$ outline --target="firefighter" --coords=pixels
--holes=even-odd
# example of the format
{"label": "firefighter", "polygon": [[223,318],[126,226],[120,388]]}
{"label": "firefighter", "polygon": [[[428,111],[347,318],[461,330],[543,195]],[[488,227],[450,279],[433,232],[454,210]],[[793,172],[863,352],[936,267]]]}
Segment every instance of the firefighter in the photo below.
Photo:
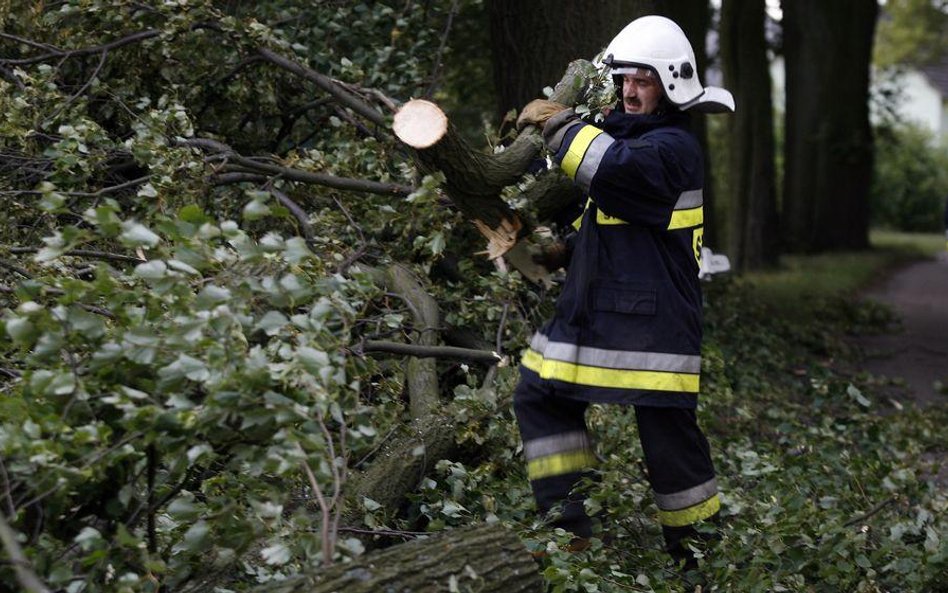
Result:
{"label": "firefighter", "polygon": [[573,110],[546,100],[534,100],[523,109],[519,124],[542,126],[544,141],[557,165],[587,194],[585,210],[575,224],[579,230],[572,239],[566,278],[552,318],[535,334],[522,359],[514,406],[523,442],[528,474],[540,513],[551,514],[550,522],[575,534],[578,548],[594,533],[576,486],[594,471],[597,456],[583,416],[590,402],[633,405],[648,474],[669,554],[694,566],[685,541],[696,534],[694,524],[715,517],[721,507],[708,443],[696,420],[702,340],[702,299],[698,276],[703,226],[703,157],[697,140],[689,130],[690,111],[733,112],[734,100],[727,90],[700,85],[692,46],[678,25],[663,16],[647,16],[632,21],[609,43],[602,61],[610,70],[621,98],[599,126],[584,122]]}

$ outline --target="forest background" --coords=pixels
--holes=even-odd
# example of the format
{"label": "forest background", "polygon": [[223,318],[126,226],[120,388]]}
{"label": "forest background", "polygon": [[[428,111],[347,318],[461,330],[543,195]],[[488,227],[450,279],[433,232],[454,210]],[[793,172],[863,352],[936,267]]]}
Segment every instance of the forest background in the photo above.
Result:
{"label": "forest background", "polygon": [[[791,312],[770,308],[744,279],[753,270],[780,269],[792,255],[869,250],[870,227],[938,232],[948,186],[948,156],[925,133],[895,117],[899,70],[942,59],[948,33],[945,2],[924,0],[830,2],[795,0],[768,6],[763,0],[566,2],[478,0],[414,1],[66,0],[0,3],[0,336],[0,540],[5,551],[0,580],[7,588],[40,591],[374,590],[380,579],[416,578],[414,591],[677,591],[694,588],[664,556],[629,411],[596,406],[590,414],[602,464],[588,504],[608,517],[612,539],[578,555],[562,551],[569,535],[547,529],[534,515],[510,401],[519,350],[552,309],[557,285],[530,282],[506,256],[487,259],[513,240],[536,247],[556,233],[559,207],[577,199],[560,176],[536,166],[544,158],[536,130],[514,130],[515,109],[545,93],[573,92],[575,104],[590,105],[585,84],[555,86],[575,59],[591,60],[629,20],[646,13],[666,14],[680,23],[695,43],[701,74],[734,91],[738,112],[695,121],[708,155],[706,245],[729,254],[736,272],[708,282],[700,417],[711,439],[723,492],[722,539],[702,562],[706,591],[939,591],[948,587],[948,498],[935,477],[948,440],[945,405],[921,409],[875,396],[879,379],[836,364],[859,356],[840,336],[890,327],[891,311],[845,298],[801,293]],[[412,149],[391,134],[392,113],[409,98],[427,98],[441,106],[453,125],[445,142],[426,150]],[[778,54],[786,61],[786,115],[774,114],[768,64]],[[426,561],[415,552],[431,544],[464,552]]]}

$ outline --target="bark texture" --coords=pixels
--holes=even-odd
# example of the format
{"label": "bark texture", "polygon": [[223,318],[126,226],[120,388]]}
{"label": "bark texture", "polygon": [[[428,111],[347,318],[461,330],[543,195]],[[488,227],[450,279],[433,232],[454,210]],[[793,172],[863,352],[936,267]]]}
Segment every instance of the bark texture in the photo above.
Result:
{"label": "bark texture", "polygon": [[316,577],[300,576],[267,588],[268,593],[408,593],[440,593],[451,590],[476,591],[483,593],[541,593],[545,586],[536,563],[515,534],[498,525],[480,525],[441,533],[426,539],[412,541],[369,554],[351,563],[337,565],[323,571]]}
{"label": "bark texture", "polygon": [[731,198],[729,209],[728,255],[733,266],[738,270],[753,270],[776,265],[779,252],[779,230],[777,217],[771,85],[764,32],[765,0],[724,0],[722,7],[720,44],[725,86],[734,94],[737,108],[728,131],[729,146],[727,184]]}
{"label": "bark texture", "polygon": [[[427,148],[414,150],[416,157],[422,169],[428,172],[441,171],[445,177],[445,191],[461,212],[476,225],[489,241],[488,249],[490,257],[496,257],[503,254],[528,232],[528,226],[507,204],[500,196],[503,189],[519,180],[530,165],[538,156],[542,141],[539,130],[531,126],[526,127],[512,144],[499,154],[488,155],[473,149],[449,122],[448,129],[440,141]],[[592,70],[591,63],[577,59],[569,65],[554,89],[551,99],[567,105],[576,104]]]}
{"label": "bark texture", "polygon": [[[389,267],[386,271],[386,285],[405,300],[413,317],[414,330],[418,334],[413,343],[420,346],[435,346],[438,342],[440,318],[437,302],[423,288],[420,283],[406,267],[397,264]],[[439,388],[435,358],[423,358],[409,357],[406,366],[406,379],[409,395],[409,405],[412,418],[421,418],[437,407],[439,400]]]}
{"label": "bark texture", "polygon": [[561,0],[554,3],[542,0],[488,0],[487,5],[490,26],[493,74],[497,97],[497,113],[500,118],[512,109],[519,109],[532,99],[543,97],[542,90],[556,80],[571,61],[579,58],[592,60],[625,25],[654,6],[655,2],[638,0]]}
{"label": "bark texture", "polygon": [[873,164],[873,144],[868,105],[870,65],[874,31],[879,8],[876,0],[853,0],[849,2],[826,2],[822,0],[786,0],[782,3],[784,18],[784,48],[786,63],[786,118],[784,204],[783,218],[789,247],[798,253],[867,248],[868,244],[869,204],[868,196]]}
{"label": "bark texture", "polygon": [[390,513],[396,513],[401,507],[408,493],[414,492],[422,478],[442,459],[452,459],[457,449],[456,441],[457,421],[454,408],[448,405],[441,410],[412,421],[401,434],[387,443],[365,471],[352,477],[347,485],[346,507],[344,523],[359,524],[362,520],[362,498],[368,498],[378,503]]}

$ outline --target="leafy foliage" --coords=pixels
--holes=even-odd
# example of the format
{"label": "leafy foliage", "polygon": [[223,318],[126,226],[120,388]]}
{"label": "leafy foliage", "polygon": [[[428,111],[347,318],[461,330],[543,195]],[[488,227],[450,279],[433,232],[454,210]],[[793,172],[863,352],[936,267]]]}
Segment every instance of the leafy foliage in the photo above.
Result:
{"label": "leafy foliage", "polygon": [[[0,194],[5,197],[0,255],[0,506],[37,574],[54,589],[69,591],[241,591],[362,554],[371,538],[357,539],[351,529],[434,531],[478,521],[501,521],[521,531],[528,546],[549,550],[541,568],[555,591],[681,590],[685,584],[662,551],[628,411],[594,408],[589,419],[601,439],[602,480],[590,486],[592,510],[603,509],[616,539],[581,555],[562,552],[568,534],[552,532],[536,520],[508,398],[518,374],[512,365],[490,370],[447,361],[438,366],[442,397],[455,399],[462,456],[439,461],[401,509],[383,509],[371,500],[360,500],[362,524],[332,528],[351,477],[407,422],[403,365],[400,360],[359,356],[362,340],[418,336],[409,305],[386,289],[376,271],[395,261],[410,263],[439,303],[444,325],[491,349],[515,352],[550,310],[554,296],[473,256],[481,240],[445,202],[438,175],[422,177],[382,131],[359,121],[306,82],[261,61],[255,48],[268,46],[339,80],[368,100],[371,87],[401,99],[430,89],[450,8],[446,2],[267,2],[71,0],[54,5],[17,6],[4,13],[0,91]],[[870,378],[843,378],[824,363],[843,350],[834,337],[855,319],[871,327],[876,317],[840,302],[827,303],[814,323],[790,326],[750,299],[744,286],[716,280],[710,291],[702,419],[711,434],[727,502],[721,539],[705,563],[706,576],[721,590],[934,590],[945,585],[945,497],[931,485],[918,459],[946,441],[944,410],[877,413]],[[285,169],[410,185],[408,197],[349,193],[276,175],[224,181],[236,153]],[[234,152],[205,152],[210,140],[228,145]],[[1,582],[14,584],[13,566],[2,565]]]}
{"label": "leafy foliage", "polygon": [[930,134],[909,123],[879,128],[876,149],[876,160],[872,190],[870,196],[874,223],[882,227],[905,231],[928,232],[943,230],[945,209],[948,198],[948,150],[936,146]]}

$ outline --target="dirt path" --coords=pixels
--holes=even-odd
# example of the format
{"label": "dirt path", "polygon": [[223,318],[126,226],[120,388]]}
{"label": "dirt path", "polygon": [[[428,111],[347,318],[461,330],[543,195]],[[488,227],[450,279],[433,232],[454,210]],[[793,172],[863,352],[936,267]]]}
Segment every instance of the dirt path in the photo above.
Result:
{"label": "dirt path", "polygon": [[936,381],[948,387],[948,254],[942,253],[937,259],[915,263],[898,271],[885,282],[867,293],[865,297],[891,306],[902,320],[902,331],[886,335],[861,337],[858,342],[866,356],[863,365],[866,370],[879,377],[884,377],[896,382],[885,387],[886,395],[904,403],[914,402],[921,406],[939,403],[948,404],[948,395],[937,390]]}

